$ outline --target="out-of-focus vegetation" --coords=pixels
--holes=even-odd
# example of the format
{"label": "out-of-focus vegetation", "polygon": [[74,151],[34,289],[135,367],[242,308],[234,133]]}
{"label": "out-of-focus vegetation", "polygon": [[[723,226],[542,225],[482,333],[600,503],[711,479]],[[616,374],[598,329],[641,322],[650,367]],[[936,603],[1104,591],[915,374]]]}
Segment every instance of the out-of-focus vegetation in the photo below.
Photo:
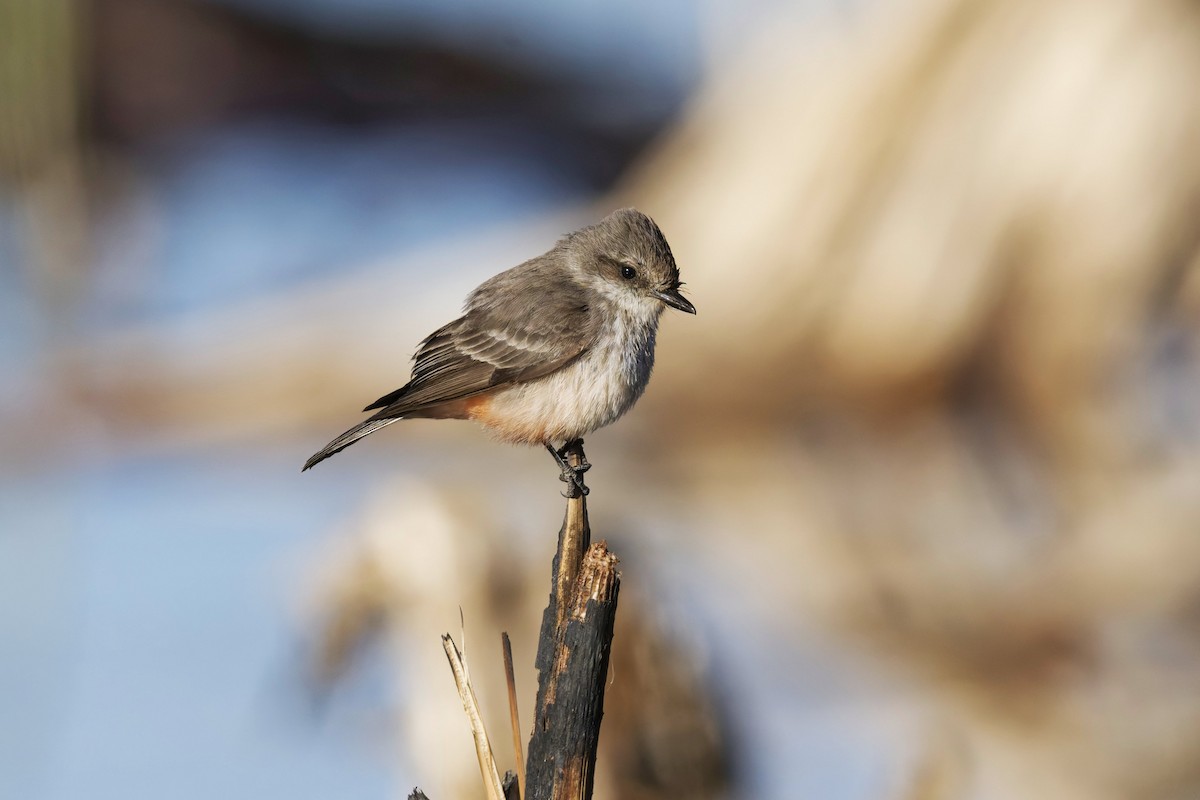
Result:
{"label": "out-of-focus vegetation", "polygon": [[759,55],[713,82],[656,156],[629,178],[622,196],[654,209],[680,253],[708,325],[667,334],[647,428],[668,431],[688,501],[720,517],[709,526],[791,566],[792,582],[771,582],[778,603],[798,614],[820,614],[838,634],[870,645],[877,665],[912,677],[929,715],[935,761],[967,776],[938,797],[1175,798],[1198,791],[1197,606],[1200,590],[1197,286],[1200,103],[1189,78],[1200,68],[1200,14],[1190,4],[1173,2],[966,2],[936,0],[882,11],[851,36],[816,47],[783,47],[794,32],[777,31]]}
{"label": "out-of-focus vegetation", "polygon": [[[46,286],[86,272],[85,242],[110,188],[137,185],[117,164],[162,146],[153,108],[189,108],[188,131],[250,110],[322,107],[343,126],[362,114],[403,126],[407,113],[511,113],[571,152],[581,190],[568,201],[497,229],[472,231],[378,259],[380,268],[333,275],[183,317],[108,326],[83,340],[56,341],[35,401],[5,408],[10,455],[47,460],[68,458],[81,431],[121,453],[281,447],[296,465],[370,399],[402,383],[411,346],[449,315],[477,280],[543,250],[556,235],[617,205],[633,204],[655,217],[670,240],[699,316],[664,322],[655,377],[636,412],[591,440],[594,529],[628,529],[647,543],[645,578],[686,571],[682,585],[737,615],[740,628],[694,649],[732,667],[702,672],[716,710],[698,740],[736,747],[767,729],[770,709],[744,700],[761,683],[792,716],[781,749],[801,757],[814,740],[787,736],[838,703],[861,730],[888,729],[870,741],[888,777],[821,797],[1179,799],[1200,791],[1200,650],[1196,645],[1200,583],[1200,374],[1197,351],[1200,142],[1200,10],[1180,0],[935,0],[867,5],[825,23],[778,10],[714,64],[682,112],[616,131],[569,99],[588,85],[408,48],[331,51],[197,3],[172,4],[174,30],[199,53],[237,56],[236,80],[197,75],[191,59],[171,74],[228,88],[202,110],[132,60],[108,84],[79,68],[94,51],[78,31],[108,24],[110,44],[135,29],[132,0],[77,6],[9,5],[0,33],[38,65],[0,109],[0,166],[23,206],[22,229],[62,233],[23,239],[23,265]],[[538,596],[554,530],[531,509],[557,504],[543,458],[498,449],[466,426],[415,424],[297,483],[296,498],[350,475],[368,485],[382,463],[425,476],[402,491],[381,481],[370,514],[323,561],[322,579],[300,589],[324,603],[303,618],[325,623],[324,677],[345,679],[354,645],[376,637],[392,646],[398,730],[417,719],[404,697],[420,693],[422,731],[437,717],[438,647],[426,673],[413,650],[464,611],[468,622],[496,618],[495,559],[517,558],[504,598]],[[808,672],[771,677],[735,666],[757,646],[779,653],[849,649],[858,669],[826,697],[814,698]],[[798,797],[787,759],[761,760],[762,741],[747,746],[745,796]],[[418,557],[453,564],[463,595],[422,605],[402,591],[437,569],[411,570]],[[492,474],[483,523],[477,494],[433,487]],[[626,744],[649,723],[615,713],[604,735]],[[350,63],[374,77],[346,96],[335,79]],[[475,769],[469,757],[436,767],[445,785]],[[83,117],[78,93],[110,98]],[[448,689],[449,738],[459,721]]]}
{"label": "out-of-focus vegetation", "polygon": [[15,188],[24,207],[8,234],[19,242],[23,257],[17,257],[13,240],[0,249],[0,258],[22,269],[34,295],[54,313],[79,291],[82,266],[86,259],[86,220],[80,116],[83,112],[81,7],[71,0],[32,2],[11,0],[0,7],[0,52],[5,53],[0,75],[0,183]]}

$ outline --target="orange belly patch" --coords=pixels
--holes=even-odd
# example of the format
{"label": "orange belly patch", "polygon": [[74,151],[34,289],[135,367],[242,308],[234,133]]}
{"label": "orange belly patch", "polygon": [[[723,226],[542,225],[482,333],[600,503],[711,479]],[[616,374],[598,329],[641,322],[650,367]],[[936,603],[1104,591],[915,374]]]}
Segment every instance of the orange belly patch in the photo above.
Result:
{"label": "orange belly patch", "polygon": [[469,398],[464,401],[468,417],[484,426],[494,435],[504,441],[519,444],[539,444],[549,441],[546,421],[537,419],[531,415],[513,414],[510,409],[500,413],[490,393]]}

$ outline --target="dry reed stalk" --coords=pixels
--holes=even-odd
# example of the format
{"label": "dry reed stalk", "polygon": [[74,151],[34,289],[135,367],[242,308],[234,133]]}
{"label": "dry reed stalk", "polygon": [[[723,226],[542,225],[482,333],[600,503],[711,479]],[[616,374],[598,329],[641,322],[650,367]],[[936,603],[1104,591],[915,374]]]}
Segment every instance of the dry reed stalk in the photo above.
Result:
{"label": "dry reed stalk", "polygon": [[462,655],[449,634],[445,634],[442,638],[444,648],[455,678],[457,688],[470,724],[481,773],[487,793],[488,800],[505,800],[505,796],[483,720],[479,710],[479,705]]}
{"label": "dry reed stalk", "polygon": [[518,792],[520,797],[525,797],[525,773],[524,756],[521,735],[511,641],[507,632],[502,632],[503,657],[509,704],[511,729],[517,772]]}

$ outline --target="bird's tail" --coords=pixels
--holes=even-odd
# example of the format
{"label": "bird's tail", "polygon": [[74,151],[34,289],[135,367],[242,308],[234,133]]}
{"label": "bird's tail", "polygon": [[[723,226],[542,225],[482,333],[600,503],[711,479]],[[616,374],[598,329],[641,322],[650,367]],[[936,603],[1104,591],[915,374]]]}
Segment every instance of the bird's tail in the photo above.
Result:
{"label": "bird's tail", "polygon": [[397,416],[383,419],[369,419],[355,426],[341,434],[307,460],[301,471],[306,471],[318,463],[348,447],[362,438],[392,423],[399,421],[402,417]]}

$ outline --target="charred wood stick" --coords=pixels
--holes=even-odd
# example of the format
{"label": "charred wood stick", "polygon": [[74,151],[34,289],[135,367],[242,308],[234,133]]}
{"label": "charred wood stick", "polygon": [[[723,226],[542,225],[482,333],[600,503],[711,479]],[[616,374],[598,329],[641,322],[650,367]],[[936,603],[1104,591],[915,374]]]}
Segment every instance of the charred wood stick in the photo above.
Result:
{"label": "charred wood stick", "polygon": [[502,782],[505,800],[522,800],[523,796],[518,781],[518,777],[513,771],[509,770],[506,773]]}
{"label": "charred wood stick", "polygon": [[[549,601],[544,613],[539,635],[535,666],[539,674],[539,683],[537,705],[541,708],[546,678],[549,674],[554,655],[554,648],[560,632],[565,626],[565,619],[571,596],[582,566],[584,554],[590,545],[590,528],[586,506],[586,497],[579,493],[569,492],[564,519],[558,535],[557,550],[552,562],[552,580]],[[565,452],[569,464],[576,466],[585,461],[581,440],[576,445]]]}
{"label": "charred wood stick", "polygon": [[[556,554],[552,563],[553,578],[549,603],[545,611],[539,637],[538,650],[535,665],[541,675],[546,673],[557,632],[563,628],[571,594],[578,580],[585,553],[590,545],[590,530],[585,497],[582,493],[571,491],[569,486],[564,520],[560,529]],[[582,440],[577,440],[568,445],[565,458],[572,467],[577,467],[586,462]]]}
{"label": "charred wood stick", "polygon": [[[527,800],[587,800],[592,796],[595,762],[620,580],[616,560],[603,541],[591,546],[585,498],[581,495],[569,497],[554,562],[550,600],[543,616],[536,665],[540,676],[533,733],[529,745],[525,788]],[[581,441],[569,448],[567,458],[574,467],[585,462]]]}
{"label": "charred wood stick", "polygon": [[588,800],[592,794],[595,763],[620,581],[616,557],[608,551],[606,543],[598,541],[587,552],[563,628],[552,649],[553,656],[548,671],[539,675],[539,689],[534,730],[530,741],[526,780],[527,800]]}

